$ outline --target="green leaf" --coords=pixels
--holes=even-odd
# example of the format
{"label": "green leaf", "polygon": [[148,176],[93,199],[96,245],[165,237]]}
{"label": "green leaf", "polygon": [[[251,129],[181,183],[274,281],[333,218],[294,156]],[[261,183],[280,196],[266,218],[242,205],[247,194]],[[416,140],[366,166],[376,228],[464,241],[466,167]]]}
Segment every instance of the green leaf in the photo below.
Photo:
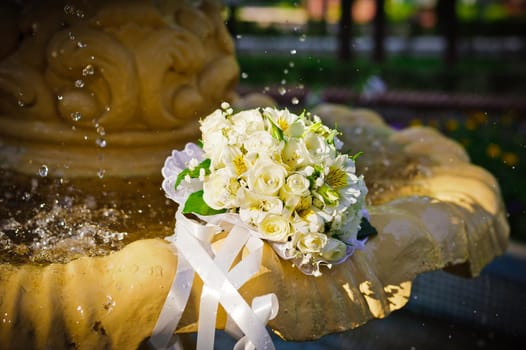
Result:
{"label": "green leaf", "polygon": [[188,198],[183,209],[183,214],[196,214],[208,216],[209,215],[214,215],[226,212],[226,209],[217,210],[212,208],[207,205],[203,198],[204,191],[200,190],[191,194]]}
{"label": "green leaf", "polygon": [[283,141],[284,139],[284,134],[282,129],[277,125],[274,122],[270,117],[267,117],[271,125],[271,136],[278,140],[279,141]]}
{"label": "green leaf", "polygon": [[349,157],[354,161],[356,161],[358,157],[362,155],[363,153],[364,152],[360,151],[355,154]]}
{"label": "green leaf", "polygon": [[188,175],[192,178],[198,178],[200,173],[200,169],[204,169],[205,170],[205,174],[210,174],[210,168],[211,160],[209,159],[205,159],[192,170],[186,168],[179,173],[175,183],[175,189],[177,189],[178,185],[182,182],[187,175]]}
{"label": "green leaf", "polygon": [[367,237],[373,236],[378,234],[377,230],[373,227],[367,218],[363,217],[360,224],[360,228],[361,227],[357,235],[357,239],[362,240],[366,238]]}

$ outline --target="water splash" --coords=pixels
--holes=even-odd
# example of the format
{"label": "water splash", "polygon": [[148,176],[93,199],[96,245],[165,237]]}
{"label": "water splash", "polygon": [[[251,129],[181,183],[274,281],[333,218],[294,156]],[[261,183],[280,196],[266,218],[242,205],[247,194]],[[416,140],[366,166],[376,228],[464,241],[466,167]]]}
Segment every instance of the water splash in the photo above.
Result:
{"label": "water splash", "polygon": [[82,75],[85,76],[94,75],[95,70],[94,69],[93,65],[89,64],[82,69]]}

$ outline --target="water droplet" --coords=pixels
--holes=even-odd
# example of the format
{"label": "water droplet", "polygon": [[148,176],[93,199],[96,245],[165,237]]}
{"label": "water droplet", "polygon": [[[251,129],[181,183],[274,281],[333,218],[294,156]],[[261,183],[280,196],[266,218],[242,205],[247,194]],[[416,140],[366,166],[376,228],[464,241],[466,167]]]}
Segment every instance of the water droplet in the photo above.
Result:
{"label": "water droplet", "polygon": [[95,60],[95,56],[90,56],[91,61],[92,60]]}
{"label": "water droplet", "polygon": [[104,178],[105,172],[106,172],[104,168],[103,170],[102,168],[98,170],[97,175],[100,179]]}
{"label": "water droplet", "polygon": [[298,52],[294,49],[292,49],[291,51],[290,49],[290,54],[293,55],[294,55]]}
{"label": "water droplet", "polygon": [[284,74],[288,74],[289,70],[288,72],[288,69],[284,69],[283,72]]}
{"label": "water droplet", "polygon": [[89,64],[83,68],[82,73],[83,76],[93,75],[94,73],[94,67],[90,64]]}
{"label": "water droplet", "polygon": [[47,165],[43,164],[39,169],[38,172],[39,176],[44,177],[46,177],[48,174],[49,169],[48,169]]}
{"label": "water droplet", "polygon": [[99,138],[97,140],[96,138],[96,143],[99,147],[103,148],[107,146],[107,143],[105,139]]}
{"label": "water droplet", "polygon": [[281,95],[285,95],[287,91],[285,87],[281,86],[278,89],[278,93]]}
{"label": "water droplet", "polygon": [[57,95],[57,99],[58,101],[62,101],[63,100],[63,96],[61,95]]}
{"label": "water droplet", "polygon": [[70,40],[75,40],[75,36],[72,32],[68,32],[68,36]]}
{"label": "water droplet", "polygon": [[280,85],[285,85],[286,84],[286,80],[284,79],[282,79],[280,83],[282,84]]}
{"label": "water droplet", "polygon": [[84,86],[84,81],[80,79],[76,80],[74,84],[75,86],[75,87],[79,88],[83,88]]}
{"label": "water droplet", "polygon": [[72,112],[70,115],[71,119],[74,121],[78,121],[82,118],[82,114],[79,112]]}
{"label": "water droplet", "polygon": [[18,99],[17,104],[19,107],[24,107],[25,105],[23,101],[19,100]]}
{"label": "water droplet", "polygon": [[238,40],[242,38],[242,35],[241,34],[237,34],[236,36],[236,40],[237,38]]}
{"label": "water droplet", "polygon": [[51,57],[56,58],[58,55],[57,51],[55,50],[54,49],[51,53]]}
{"label": "water droplet", "polygon": [[294,106],[295,105],[299,104],[299,99],[297,97],[293,97],[291,100],[291,102]]}
{"label": "water droplet", "polygon": [[105,109],[105,110],[109,112],[111,109],[111,107],[110,106],[106,106]]}
{"label": "water droplet", "polygon": [[86,17],[85,16],[84,12],[81,10],[76,10],[76,13],[77,17],[82,18]]}
{"label": "water droplet", "polygon": [[79,41],[77,43],[77,47],[79,48],[83,48],[87,47],[87,44],[83,42]]}
{"label": "water droplet", "polygon": [[299,37],[299,41],[301,42],[305,42],[305,41],[307,37],[305,34],[303,34]]}
{"label": "water droplet", "polygon": [[295,63],[291,61],[289,63],[289,67],[291,68],[295,67]]}
{"label": "water droplet", "polygon": [[248,78],[248,74],[246,72],[242,72],[241,74],[241,78],[244,79]]}

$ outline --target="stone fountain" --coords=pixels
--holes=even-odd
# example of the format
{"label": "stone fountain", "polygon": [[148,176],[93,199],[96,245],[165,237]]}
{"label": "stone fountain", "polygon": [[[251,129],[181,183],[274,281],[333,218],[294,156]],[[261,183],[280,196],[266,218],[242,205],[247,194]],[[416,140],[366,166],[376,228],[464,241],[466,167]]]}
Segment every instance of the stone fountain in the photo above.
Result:
{"label": "stone fountain", "polygon": [[[172,150],[198,138],[198,119],[213,111],[224,100],[246,108],[273,102],[256,96],[240,99],[234,92],[239,72],[232,40],[224,26],[220,4],[212,0],[194,1],[56,1],[25,3],[23,8],[4,6],[11,20],[2,22],[6,33],[0,52],[0,161],[2,177],[0,188],[0,347],[19,349],[92,349],[96,348],[133,349],[144,346],[153,329],[175,274],[177,255],[162,238],[173,233],[174,210],[160,190],[162,163]],[[265,247],[260,272],[240,289],[247,301],[257,294],[277,293],[281,312],[268,325],[285,339],[304,340],[357,327],[373,318],[381,318],[404,306],[410,296],[411,282],[418,273],[445,268],[456,273],[474,276],[495,256],[505,251],[509,232],[498,184],[490,173],[471,164],[462,147],[429,128],[413,128],[395,132],[375,112],[325,104],[313,110],[330,123],[337,123],[348,146],[365,151],[368,156],[358,163],[369,184],[371,221],[380,233],[348,261],[316,278],[306,276],[276,256],[272,249]],[[192,297],[176,332],[196,332],[201,284],[197,281],[192,287]],[[224,328],[226,317],[220,312],[216,328]]]}

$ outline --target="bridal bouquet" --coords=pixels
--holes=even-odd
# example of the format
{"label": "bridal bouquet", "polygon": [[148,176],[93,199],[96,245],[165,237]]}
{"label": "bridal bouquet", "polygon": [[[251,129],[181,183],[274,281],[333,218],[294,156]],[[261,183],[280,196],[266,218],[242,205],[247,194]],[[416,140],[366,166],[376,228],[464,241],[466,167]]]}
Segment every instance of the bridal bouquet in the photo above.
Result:
{"label": "bridal bouquet", "polygon": [[319,266],[342,263],[357,249],[362,248],[367,236],[377,233],[369,223],[365,203],[367,189],[363,177],[356,175],[355,161],[360,152],[352,155],[341,152],[342,143],[338,138],[338,131],[325,126],[319,117],[305,112],[297,115],[285,109],[265,108],[234,112],[226,102],[221,107],[201,121],[202,140],[200,145],[188,144],[183,151],[175,151],[167,160],[163,169],[164,181],[163,185],[168,197],[178,202],[183,214],[193,214],[205,221],[218,215],[234,215],[237,221],[246,226],[251,234],[270,243],[280,257],[292,261],[303,273],[316,276],[321,274]]}

